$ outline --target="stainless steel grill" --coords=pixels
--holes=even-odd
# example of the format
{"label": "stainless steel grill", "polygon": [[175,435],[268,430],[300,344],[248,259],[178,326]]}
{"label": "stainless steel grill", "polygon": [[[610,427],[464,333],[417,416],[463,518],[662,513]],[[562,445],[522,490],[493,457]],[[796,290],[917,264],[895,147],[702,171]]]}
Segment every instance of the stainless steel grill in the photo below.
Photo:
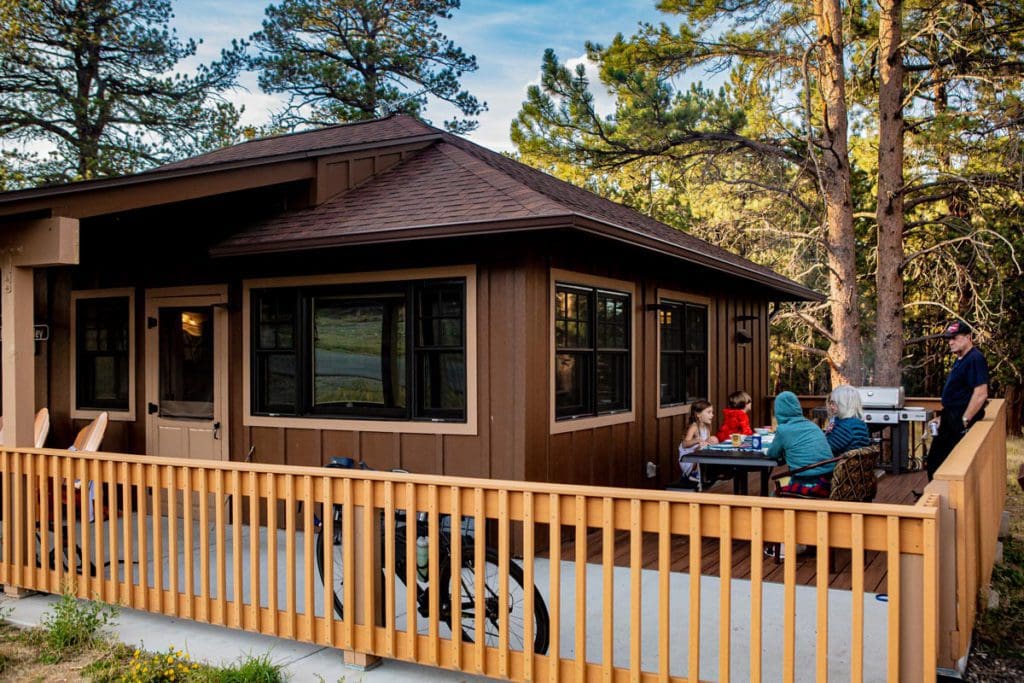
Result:
{"label": "stainless steel grill", "polygon": [[[883,444],[883,461],[890,471],[897,474],[910,469],[909,434],[910,422],[926,422],[933,417],[934,412],[920,407],[904,406],[904,387],[867,387],[858,387],[864,409],[865,420],[874,438]],[[887,449],[889,457],[886,462],[884,455]]]}

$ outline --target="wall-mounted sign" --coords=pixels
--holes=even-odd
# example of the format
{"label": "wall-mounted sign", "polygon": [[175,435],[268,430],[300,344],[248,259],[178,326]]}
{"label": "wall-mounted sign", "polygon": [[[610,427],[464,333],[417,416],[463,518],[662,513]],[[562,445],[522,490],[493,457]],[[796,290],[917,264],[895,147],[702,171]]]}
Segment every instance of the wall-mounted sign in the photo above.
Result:
{"label": "wall-mounted sign", "polygon": [[[45,324],[34,325],[34,341],[39,342],[44,341],[48,341],[49,337],[49,326]],[[2,328],[0,328],[0,336],[2,336]]]}

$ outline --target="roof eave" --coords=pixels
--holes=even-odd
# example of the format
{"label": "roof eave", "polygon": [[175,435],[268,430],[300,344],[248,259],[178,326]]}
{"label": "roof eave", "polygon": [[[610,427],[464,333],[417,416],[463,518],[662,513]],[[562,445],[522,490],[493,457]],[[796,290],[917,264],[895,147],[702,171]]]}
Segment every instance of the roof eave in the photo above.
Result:
{"label": "roof eave", "polygon": [[143,171],[130,175],[73,182],[61,185],[10,191],[0,194],[0,207],[22,201],[53,197],[59,197],[92,191],[124,187],[212,173],[217,173],[331,155],[433,142],[442,139],[440,132],[392,139],[385,141],[336,146],[249,159],[162,170],[158,168]]}

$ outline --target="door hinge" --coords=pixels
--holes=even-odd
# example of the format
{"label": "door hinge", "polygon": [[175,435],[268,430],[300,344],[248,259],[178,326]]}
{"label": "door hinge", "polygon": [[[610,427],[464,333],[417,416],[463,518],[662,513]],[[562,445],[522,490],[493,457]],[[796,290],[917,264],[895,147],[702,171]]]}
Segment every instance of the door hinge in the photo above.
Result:
{"label": "door hinge", "polygon": [[153,317],[147,317],[147,328],[150,329],[156,328],[158,324],[157,318]]}
{"label": "door hinge", "polygon": [[154,403],[150,402],[151,403],[148,403],[147,411],[148,409],[148,414],[154,414],[158,412],[158,405]]}

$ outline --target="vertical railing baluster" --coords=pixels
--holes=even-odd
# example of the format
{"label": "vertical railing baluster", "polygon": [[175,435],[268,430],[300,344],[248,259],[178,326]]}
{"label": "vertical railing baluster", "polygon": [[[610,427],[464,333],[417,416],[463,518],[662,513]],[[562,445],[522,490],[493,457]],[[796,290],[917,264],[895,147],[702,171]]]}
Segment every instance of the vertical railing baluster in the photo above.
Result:
{"label": "vertical railing baluster", "polygon": [[88,599],[92,597],[90,593],[91,585],[91,578],[90,569],[92,564],[91,553],[91,542],[89,530],[89,525],[92,520],[89,490],[89,483],[87,479],[87,462],[81,455],[76,456],[78,487],[77,493],[80,513],[81,565],[81,575],[77,582],[78,593],[79,597]]}
{"label": "vertical railing baluster", "polygon": [[[377,520],[376,509],[373,504],[373,480],[364,480],[362,484],[364,501],[363,514],[362,554],[363,560],[363,576],[368,585],[364,591],[365,601],[364,623],[366,627],[367,639],[365,646],[368,652],[376,652],[375,633],[378,610],[377,600],[380,583],[380,569],[377,565],[378,557],[379,530],[375,531]],[[434,590],[431,595],[436,595],[439,591]]]}
{"label": "vertical railing baluster", "polygon": [[[552,492],[549,496],[549,546],[550,568],[549,607],[550,623],[549,666],[548,679],[554,683],[559,680],[560,667],[561,595],[561,522],[560,495]],[[476,613],[478,616],[482,598],[478,597],[477,609]]]}
{"label": "vertical railing baluster", "polygon": [[829,512],[819,511],[816,516],[817,522],[816,598],[817,604],[816,616],[817,632],[816,655],[816,675],[818,680],[827,680],[829,656],[828,650],[829,644],[829,628],[828,624],[829,604],[829,595],[828,591],[830,574],[829,557],[831,552],[829,530]]}
{"label": "vertical railing baluster", "polygon": [[864,606],[864,520],[863,514],[852,514],[851,518],[852,558],[852,573],[851,592],[852,608],[851,659],[851,680],[855,683],[863,680]]}
{"label": "vertical railing baluster", "polygon": [[210,528],[209,511],[210,507],[209,486],[209,475],[212,470],[201,466],[199,470],[199,498],[200,502],[199,515],[200,588],[200,612],[203,620],[212,624],[210,560]]}
{"label": "vertical railing baluster", "polygon": [[750,633],[750,643],[749,648],[751,681],[762,681],[762,622],[763,600],[763,553],[764,545],[763,522],[763,508],[758,506],[751,509],[751,532],[750,553],[751,567],[750,574],[751,586]]}
{"label": "vertical railing baluster", "polygon": [[155,592],[155,612],[164,613],[163,562],[163,504],[162,500],[163,482],[159,465],[153,463],[149,469],[149,476],[152,489],[153,557],[153,572]]}
{"label": "vertical railing baluster", "polygon": [[315,634],[314,630],[315,618],[314,589],[314,532],[313,523],[315,500],[313,489],[313,481],[311,475],[303,475],[303,482],[304,513],[303,520],[303,568],[304,590],[304,616],[302,637],[310,641],[315,641]]}
{"label": "vertical railing baluster", "polygon": [[502,487],[498,492],[498,515],[496,520],[498,535],[498,607],[499,611],[498,620],[498,672],[500,676],[508,678],[509,672],[509,597],[508,593],[509,581],[509,555],[510,557],[508,491]]}
{"label": "vertical railing baluster", "polygon": [[409,657],[411,661],[417,661],[418,608],[416,590],[417,583],[416,562],[417,521],[416,486],[411,482],[406,484],[406,525],[405,529],[406,575],[404,579],[406,586],[406,603],[407,625],[406,629]]}
{"label": "vertical railing baluster", "polygon": [[185,552],[184,559],[184,616],[190,619],[196,619],[194,563],[194,506],[193,471],[190,466],[183,466],[181,477],[182,485],[183,523],[183,536]]}
{"label": "vertical railing baluster", "polygon": [[267,558],[268,609],[270,621],[270,628],[269,633],[276,636],[280,634],[279,603],[278,549],[278,487],[276,474],[270,472],[266,476],[268,496],[267,497],[267,527],[268,531]]}
{"label": "vertical railing baluster", "polygon": [[250,538],[249,549],[250,556],[249,571],[250,590],[249,595],[250,607],[247,613],[246,622],[246,628],[260,633],[260,612],[261,562],[260,525],[259,520],[260,500],[258,484],[258,474],[254,471],[249,471],[247,478],[247,497],[249,508],[249,534]]}
{"label": "vertical railing baluster", "polygon": [[230,625],[235,628],[240,628],[242,624],[243,594],[243,531],[241,474],[239,470],[235,469],[231,471],[230,483],[232,548],[231,555],[232,585],[230,617]]}
{"label": "vertical railing baluster", "polygon": [[[534,565],[537,560],[537,544],[534,534],[534,494],[525,489],[522,493],[522,581],[525,592],[523,599],[523,612],[525,616],[522,629],[522,680],[530,681],[534,680],[534,646],[537,641],[537,630],[534,624],[534,612],[538,609],[534,593],[535,572]],[[457,489],[453,486],[453,493]]]}
{"label": "vertical railing baluster", "polygon": [[889,680],[898,680],[899,676],[901,659],[899,629],[901,616],[900,569],[901,564],[900,537],[900,517],[890,515],[887,519],[887,533],[886,537],[887,547],[887,588],[888,632],[887,636],[888,650],[887,662]]}
{"label": "vertical railing baluster", "polygon": [[225,509],[226,503],[225,499],[223,470],[217,468],[213,470],[214,475],[215,535],[216,567],[216,588],[215,615],[213,623],[220,625],[226,625],[226,568]]}
{"label": "vertical railing baluster", "polygon": [[659,516],[658,531],[658,582],[659,586],[658,627],[659,680],[663,683],[668,681],[670,676],[670,574],[671,546],[671,521],[670,517],[671,507],[669,501],[660,501],[658,505]]}
{"label": "vertical railing baluster", "polygon": [[335,587],[334,574],[334,503],[333,478],[325,475],[322,480],[323,501],[323,513],[321,535],[323,556],[320,560],[323,568],[324,612],[325,622],[325,633],[321,643],[334,647],[335,617],[334,592]]}
{"label": "vertical railing baluster", "polygon": [[65,555],[64,551],[65,545],[65,521],[62,501],[63,491],[61,471],[65,459],[56,456],[51,459],[51,483],[53,514],[53,546],[56,558],[55,564],[56,574],[56,584],[52,586],[51,593],[62,593],[66,577],[64,556],[72,557],[73,553]]}
{"label": "vertical railing baluster", "polygon": [[[453,485],[450,489],[451,504],[450,517],[451,586],[450,588],[451,604],[451,652],[452,668],[461,669],[462,631],[462,593],[461,578],[463,553],[462,540],[462,532],[461,488]],[[532,594],[527,590],[526,605],[527,623],[531,623],[532,607]],[[526,577],[532,576],[532,565],[528,564],[531,555],[527,554],[524,558]],[[532,532],[524,531],[524,536],[529,536],[530,541],[524,540],[524,544],[532,542]],[[525,585],[532,586],[528,579]],[[532,647],[525,652],[532,652]]]}
{"label": "vertical railing baluster", "polygon": [[286,499],[285,510],[286,532],[285,536],[286,554],[285,562],[286,584],[286,603],[285,607],[287,628],[286,635],[290,638],[296,638],[296,588],[295,584],[296,572],[296,509],[295,484],[294,475],[286,474],[284,479]]}
{"label": "vertical railing baluster", "polygon": [[135,463],[133,470],[133,480],[137,497],[137,518],[136,522],[138,562],[139,566],[139,583],[141,598],[137,603],[140,609],[148,611],[150,603],[148,586],[149,578],[148,564],[149,560],[148,537],[148,511],[151,503],[146,480],[146,470],[142,463]]}
{"label": "vertical railing baluster", "polygon": [[[719,682],[728,683],[731,677],[731,607],[732,571],[732,508],[728,505],[721,505],[720,509],[719,524],[720,541],[719,546],[720,583],[719,630]],[[736,476],[747,476],[744,474]]]}
{"label": "vertical railing baluster", "polygon": [[[428,583],[430,587],[438,586],[440,581],[439,572],[440,559],[439,554],[439,544],[440,532],[438,506],[439,508],[438,491],[436,484],[431,484],[427,488],[428,550]],[[439,590],[428,590],[428,655],[427,662],[436,665],[439,661],[439,636],[438,632],[439,612]]]}
{"label": "vertical railing baluster", "polygon": [[615,520],[614,516],[615,500],[610,497],[603,497],[602,521],[603,525],[602,544],[603,622],[602,647],[602,676],[605,681],[611,681],[614,674],[614,564],[615,542]]}
{"label": "vertical railing baluster", "polygon": [[784,512],[783,544],[784,550],[784,607],[783,681],[792,682],[795,676],[795,639],[796,595],[795,574],[796,562],[795,511],[787,508]]}
{"label": "vertical railing baluster", "polygon": [[703,544],[701,528],[701,516],[702,508],[700,503],[689,503],[689,586],[690,608],[688,662],[688,675],[691,681],[699,681],[701,626],[701,589]]}
{"label": "vertical railing baluster", "polygon": [[107,581],[107,603],[118,604],[118,587],[117,574],[119,550],[118,533],[118,524],[119,518],[118,507],[117,484],[114,474],[114,462],[109,460],[104,462],[104,477],[106,481],[107,491],[108,531],[107,556],[108,560],[102,572],[106,575],[109,570]]}
{"label": "vertical railing baluster", "polygon": [[[37,496],[35,503],[39,508],[39,521],[37,534],[39,538],[40,554],[39,563],[40,571],[38,587],[45,590],[52,590],[53,573],[55,566],[51,567],[49,560],[50,534],[50,500],[49,469],[46,456],[32,454],[32,458],[38,461],[39,469],[39,479],[36,486]],[[54,544],[54,565],[60,564],[59,553]]]}
{"label": "vertical railing baluster", "polygon": [[124,605],[130,607],[135,607],[133,548],[134,488],[131,477],[131,468],[128,462],[121,462],[119,468],[122,497],[122,536],[123,540],[122,559],[119,563],[121,575],[119,602]]}
{"label": "vertical railing baluster", "polygon": [[167,481],[167,503],[168,535],[169,555],[168,560],[170,615],[178,615],[178,524],[178,510],[177,479],[175,466],[166,466],[165,470]]}
{"label": "vertical railing baluster", "polygon": [[41,549],[37,550],[37,543],[34,537],[39,534],[37,515],[38,498],[36,493],[39,487],[36,470],[36,464],[34,456],[29,453],[22,453],[26,466],[25,487],[23,498],[27,521],[25,528],[28,541],[29,556],[24,575],[25,582],[22,587],[34,589],[41,587],[40,577],[42,565],[37,556]]}
{"label": "vertical railing baluster", "polygon": [[578,495],[574,497],[575,555],[575,632],[575,675],[578,680],[584,680],[586,676],[586,630],[587,590],[586,572],[587,564],[587,525],[585,496]]}
{"label": "vertical railing baluster", "polygon": [[[346,476],[343,481],[343,503],[344,507],[342,519],[343,577],[344,640],[343,649],[355,650],[355,571],[354,562],[355,558],[354,545],[354,503],[352,479]],[[414,591],[414,584],[410,589]]]}
{"label": "vertical railing baluster", "polygon": [[[384,576],[384,588],[386,641],[385,646],[387,656],[392,657],[396,656],[396,614],[397,610],[395,589],[397,571],[395,517],[395,486],[393,481],[386,481],[384,489],[384,507],[383,532],[385,541],[383,562],[385,567]],[[452,588],[453,595],[457,590],[457,583]]]}

